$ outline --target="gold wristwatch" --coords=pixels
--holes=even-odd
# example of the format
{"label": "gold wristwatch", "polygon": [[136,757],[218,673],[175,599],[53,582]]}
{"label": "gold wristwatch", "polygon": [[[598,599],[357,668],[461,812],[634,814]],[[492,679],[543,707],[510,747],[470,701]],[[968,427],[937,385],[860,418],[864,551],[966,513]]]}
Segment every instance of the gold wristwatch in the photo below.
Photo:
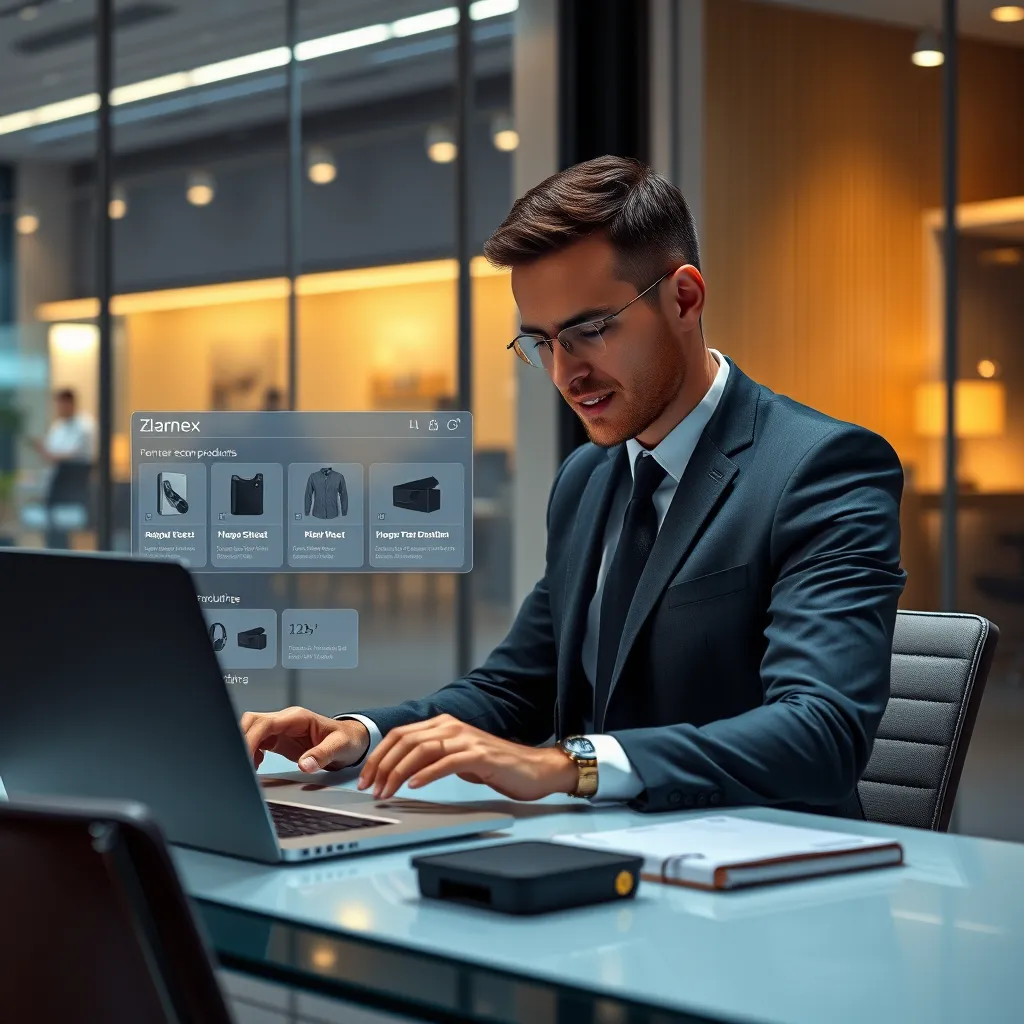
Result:
{"label": "gold wristwatch", "polygon": [[598,763],[594,744],[584,736],[571,736],[559,741],[559,747],[576,765],[578,773],[577,785],[571,796],[581,798],[590,798],[596,795],[598,788]]}

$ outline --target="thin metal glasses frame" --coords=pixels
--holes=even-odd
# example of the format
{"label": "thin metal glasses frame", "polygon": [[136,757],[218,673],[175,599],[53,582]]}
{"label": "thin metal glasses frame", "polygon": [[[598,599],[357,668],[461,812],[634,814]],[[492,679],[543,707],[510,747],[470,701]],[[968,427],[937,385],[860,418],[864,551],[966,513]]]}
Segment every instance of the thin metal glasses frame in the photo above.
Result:
{"label": "thin metal glasses frame", "polygon": [[529,357],[521,343],[521,339],[528,339],[550,346],[552,350],[555,342],[559,343],[567,353],[573,354],[572,342],[565,337],[573,332],[592,330],[600,337],[602,331],[608,324],[636,302],[644,297],[676,271],[670,270],[661,275],[657,280],[636,295],[617,311],[596,320],[573,325],[562,329],[553,339],[541,334],[522,333],[518,335],[507,345],[505,349],[515,351],[516,355],[530,366],[540,368],[542,364],[533,362]]}

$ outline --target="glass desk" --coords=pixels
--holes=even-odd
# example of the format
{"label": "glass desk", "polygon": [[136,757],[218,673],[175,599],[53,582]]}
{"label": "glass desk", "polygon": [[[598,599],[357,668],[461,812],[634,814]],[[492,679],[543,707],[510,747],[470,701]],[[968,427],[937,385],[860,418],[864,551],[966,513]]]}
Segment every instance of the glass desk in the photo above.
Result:
{"label": "glass desk", "polygon": [[[410,858],[424,847],[277,868],[188,850],[175,851],[186,888],[196,900],[217,954],[225,968],[372,1008],[422,1020],[511,1022],[756,1021],[777,1024],[891,1024],[1024,1020],[1024,987],[1018,982],[1024,949],[1024,846],[829,818],[828,828],[897,837],[905,846],[906,866],[719,895],[644,882],[635,900],[521,919],[467,907],[421,900]],[[542,838],[563,832],[615,828],[652,819],[617,808],[590,808],[559,797],[528,805],[510,805],[481,787],[445,779],[416,794],[431,800],[509,806],[517,818],[512,830],[488,838],[432,845],[432,851],[514,838]],[[822,818],[750,808],[744,816],[822,827]]]}

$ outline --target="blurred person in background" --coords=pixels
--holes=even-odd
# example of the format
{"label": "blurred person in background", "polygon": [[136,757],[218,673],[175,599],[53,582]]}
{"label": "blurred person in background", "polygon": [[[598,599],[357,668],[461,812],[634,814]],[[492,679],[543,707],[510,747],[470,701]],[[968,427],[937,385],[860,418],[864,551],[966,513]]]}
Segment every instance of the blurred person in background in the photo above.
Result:
{"label": "blurred person in background", "polygon": [[46,547],[63,549],[69,546],[69,524],[85,526],[88,517],[89,485],[94,456],[95,430],[91,419],[79,412],[76,393],[69,387],[56,392],[54,397],[55,417],[43,439],[32,439],[32,446],[51,468],[46,499],[47,516]]}

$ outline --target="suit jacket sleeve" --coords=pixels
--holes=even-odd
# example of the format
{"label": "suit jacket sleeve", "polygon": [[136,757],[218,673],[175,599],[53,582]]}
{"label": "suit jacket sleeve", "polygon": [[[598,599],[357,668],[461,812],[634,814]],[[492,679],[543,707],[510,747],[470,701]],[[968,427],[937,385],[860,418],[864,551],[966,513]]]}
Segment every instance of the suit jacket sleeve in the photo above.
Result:
{"label": "suit jacket sleeve", "polygon": [[860,428],[843,425],[828,435],[806,454],[789,479],[776,510],[770,541],[773,580],[761,670],[763,705],[735,717],[697,727],[687,724],[613,732],[645,786],[631,805],[640,810],[679,809],[680,804],[769,805],[775,803],[836,804],[851,797],[868,760],[877,728],[888,699],[892,642],[898,600],[906,577],[899,564],[899,505],[904,477],[897,456],[883,439]]}
{"label": "suit jacket sleeve", "polygon": [[[363,710],[357,713],[373,721],[383,734],[396,727],[446,713],[497,736],[534,746],[548,739],[553,729],[557,671],[556,650],[547,576],[539,581],[523,603],[507,636],[482,665],[463,678],[422,699],[408,702],[394,707]],[[555,494],[565,468],[572,459],[571,454],[557,474],[551,493]],[[549,498],[548,511],[549,549],[551,544],[551,502]]]}

